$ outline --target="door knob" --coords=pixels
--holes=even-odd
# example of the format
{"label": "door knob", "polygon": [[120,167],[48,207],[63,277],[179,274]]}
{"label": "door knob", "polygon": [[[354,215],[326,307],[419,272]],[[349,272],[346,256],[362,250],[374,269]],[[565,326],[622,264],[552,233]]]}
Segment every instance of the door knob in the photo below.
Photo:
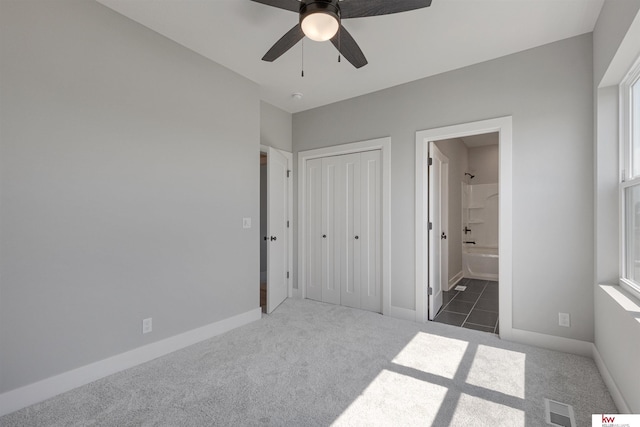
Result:
{"label": "door knob", "polygon": [[322,238],[326,238],[327,237],[325,233],[324,235],[323,233]]}
{"label": "door knob", "polygon": [[273,241],[277,240],[276,236],[271,236],[270,240]]}
{"label": "door knob", "polygon": [[355,239],[358,240],[359,238],[358,234],[357,236],[356,234]]}

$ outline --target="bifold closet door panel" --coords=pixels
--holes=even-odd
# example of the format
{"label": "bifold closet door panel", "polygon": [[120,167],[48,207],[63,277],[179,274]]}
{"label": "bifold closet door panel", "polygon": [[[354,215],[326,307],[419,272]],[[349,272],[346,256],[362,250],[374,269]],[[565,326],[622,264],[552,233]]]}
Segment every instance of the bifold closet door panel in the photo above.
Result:
{"label": "bifold closet door panel", "polygon": [[305,245],[305,282],[307,298],[334,304],[380,312],[382,307],[381,287],[381,159],[380,150],[308,160],[306,164],[305,215],[306,224]]}
{"label": "bifold closet door panel", "polygon": [[341,256],[340,277],[340,287],[341,305],[360,309],[361,292],[360,287],[360,244],[359,242],[361,206],[360,201],[360,182],[361,178],[360,167],[360,153],[340,156],[342,199],[340,216],[341,232],[339,236]]}
{"label": "bifold closet door panel", "polygon": [[305,273],[304,282],[306,286],[306,297],[313,300],[322,301],[322,269],[323,265],[322,258],[323,253],[322,224],[322,159],[313,159],[306,162],[306,185],[305,218],[306,224],[305,247]]}
{"label": "bifold closet door panel", "polygon": [[322,301],[340,305],[340,272],[342,257],[341,249],[342,217],[344,193],[344,188],[342,184],[341,163],[340,156],[322,158],[322,269]]}
{"label": "bifold closet door panel", "polygon": [[381,162],[380,150],[361,153],[360,162],[360,198],[361,210],[359,228],[359,264],[357,264],[360,269],[359,279],[360,285],[360,308],[381,313],[382,305],[381,284],[382,270],[381,272],[382,224],[381,217],[382,213]]}

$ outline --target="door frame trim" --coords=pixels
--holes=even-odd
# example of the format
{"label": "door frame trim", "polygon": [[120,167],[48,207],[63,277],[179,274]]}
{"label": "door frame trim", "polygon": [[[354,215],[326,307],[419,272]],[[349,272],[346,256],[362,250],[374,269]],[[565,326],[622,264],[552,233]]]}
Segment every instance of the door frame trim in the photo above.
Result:
{"label": "door frame trim", "polygon": [[499,310],[500,338],[512,336],[512,220],[512,115],[497,118],[425,130],[416,132],[416,169],[415,196],[416,204],[415,223],[416,237],[415,258],[416,314],[416,321],[425,323],[428,319],[428,294],[427,290],[428,268],[428,229],[425,225],[428,220],[428,168],[427,163],[429,142],[492,132],[498,132],[499,136],[499,282]]}
{"label": "door frame trim", "polygon": [[304,262],[305,258],[306,228],[305,216],[306,212],[306,196],[305,192],[306,184],[306,162],[317,158],[377,150],[381,150],[382,182],[382,259],[381,274],[382,314],[395,317],[406,318],[399,306],[396,311],[391,305],[391,292],[390,279],[391,275],[390,262],[390,233],[391,165],[391,137],[386,137],[374,139],[332,146],[298,152],[298,239],[298,270],[297,279],[298,289],[303,299],[306,298],[305,267]]}
{"label": "door frame trim", "polygon": [[[287,229],[287,259],[288,271],[290,272],[289,277],[287,280],[288,298],[293,298],[293,292],[293,231],[294,227],[293,212],[293,154],[290,152],[266,145],[260,144],[260,153],[264,153],[268,155],[268,148],[276,149],[282,154],[284,155],[287,160],[287,167],[292,173],[287,185],[287,203],[288,207],[287,212],[287,216],[291,226]],[[268,184],[267,186],[267,192],[268,190]]]}

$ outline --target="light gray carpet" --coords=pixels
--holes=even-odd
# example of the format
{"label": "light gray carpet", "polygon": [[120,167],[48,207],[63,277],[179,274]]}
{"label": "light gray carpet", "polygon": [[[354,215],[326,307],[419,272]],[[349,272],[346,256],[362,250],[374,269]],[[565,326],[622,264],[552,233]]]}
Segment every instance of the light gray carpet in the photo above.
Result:
{"label": "light gray carpet", "polygon": [[424,325],[395,319],[368,312],[303,300],[287,300],[271,315],[251,324],[169,355],[98,381],[0,418],[1,426],[139,426],[259,426],[355,425],[484,426],[544,426],[544,397],[574,405],[578,426],[591,425],[590,414],[617,412],[593,361],[587,358],[502,341],[494,335],[431,322]]}

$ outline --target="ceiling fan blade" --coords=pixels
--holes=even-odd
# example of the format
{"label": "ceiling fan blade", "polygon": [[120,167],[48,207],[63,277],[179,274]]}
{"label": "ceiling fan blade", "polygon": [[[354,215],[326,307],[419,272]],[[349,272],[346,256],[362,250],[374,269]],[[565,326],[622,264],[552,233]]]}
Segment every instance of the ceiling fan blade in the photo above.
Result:
{"label": "ceiling fan blade", "polygon": [[296,0],[252,0],[252,1],[263,4],[286,10],[292,11],[298,13],[302,4],[300,1]]}
{"label": "ceiling fan blade", "polygon": [[391,14],[413,10],[431,6],[431,0],[399,0],[395,1],[385,0],[343,0],[338,3],[340,8],[342,19],[364,17]]}
{"label": "ceiling fan blade", "polygon": [[368,62],[359,46],[349,32],[341,25],[335,36],[331,40],[332,43],[345,58],[356,68],[360,68],[368,63]]}
{"label": "ceiling fan blade", "polygon": [[297,24],[276,42],[267,53],[263,56],[262,60],[266,61],[271,62],[278,58],[287,51],[300,41],[304,36],[304,34],[299,24]]}

